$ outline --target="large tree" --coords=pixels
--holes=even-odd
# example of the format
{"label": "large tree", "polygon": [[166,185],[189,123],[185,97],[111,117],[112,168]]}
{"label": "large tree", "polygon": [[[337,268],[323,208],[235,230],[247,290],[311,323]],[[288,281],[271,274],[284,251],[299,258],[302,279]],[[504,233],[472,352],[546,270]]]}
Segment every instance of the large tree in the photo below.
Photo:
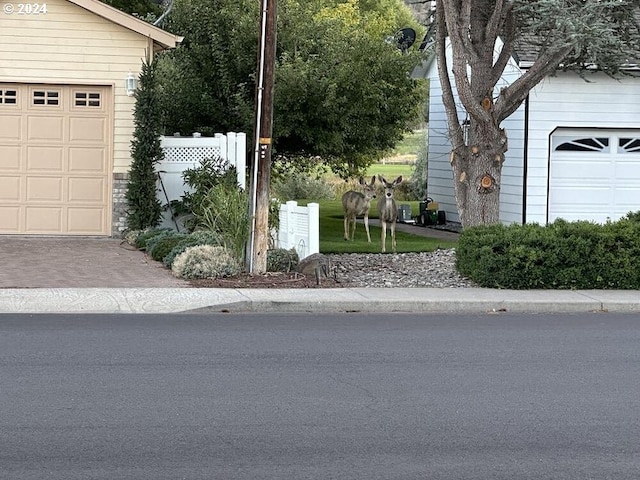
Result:
{"label": "large tree", "polygon": [[[620,73],[622,66],[637,62],[640,50],[639,18],[640,0],[436,0],[436,53],[452,150],[450,159],[453,171],[456,202],[463,226],[497,223],[499,219],[499,201],[502,165],[508,148],[507,133],[501,126],[502,122],[518,109],[532,88],[559,68],[579,70],[598,69],[613,75]],[[537,60],[521,77],[510,85],[496,92],[496,88],[517,43],[525,43],[537,51]],[[450,73],[452,72],[458,99],[468,114],[470,123],[467,142],[462,128]],[[451,66],[447,62],[446,39],[450,40],[452,55]]]}
{"label": "large tree", "polygon": [[144,18],[150,15],[153,17],[159,16],[162,11],[162,0],[101,0],[102,2],[114,7],[127,13],[135,15]]}
{"label": "large tree", "polygon": [[[279,0],[274,111],[274,154],[281,159],[320,159],[345,175],[366,167],[391,147],[414,125],[423,96],[419,83],[410,78],[409,73],[419,61],[417,47],[403,53],[397,47],[393,37],[402,27],[418,27],[410,12],[401,0]],[[165,80],[162,84],[167,133],[252,131],[260,2],[245,0],[176,0],[167,29],[185,37],[184,45],[162,58],[160,69]]]}

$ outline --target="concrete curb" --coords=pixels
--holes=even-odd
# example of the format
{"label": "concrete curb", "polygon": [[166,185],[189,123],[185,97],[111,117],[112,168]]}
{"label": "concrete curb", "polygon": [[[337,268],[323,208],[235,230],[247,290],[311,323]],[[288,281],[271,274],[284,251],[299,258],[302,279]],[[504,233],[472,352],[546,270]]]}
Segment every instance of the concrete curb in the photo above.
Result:
{"label": "concrete curb", "polygon": [[118,288],[54,289],[42,288],[38,289],[0,289],[0,313],[184,313],[227,312],[308,312],[312,313],[345,312],[450,313],[484,313],[501,312],[524,313],[571,313],[604,312],[640,313],[640,291],[564,291],[534,290],[520,291],[470,288],[449,289],[419,288],[388,289],[382,288],[324,289],[215,289],[165,288]]}

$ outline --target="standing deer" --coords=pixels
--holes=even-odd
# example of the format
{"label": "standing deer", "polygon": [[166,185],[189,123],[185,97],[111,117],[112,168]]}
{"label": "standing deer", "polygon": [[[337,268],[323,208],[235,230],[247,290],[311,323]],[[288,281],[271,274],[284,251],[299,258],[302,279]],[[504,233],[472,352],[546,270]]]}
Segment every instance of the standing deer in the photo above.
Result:
{"label": "standing deer", "polygon": [[376,179],[374,175],[371,180],[370,184],[367,184],[363,177],[360,177],[359,182],[363,188],[364,193],[353,191],[349,191],[343,194],[342,198],[342,202],[344,214],[344,236],[345,240],[353,240],[355,235],[356,221],[356,217],[360,216],[364,216],[364,224],[367,235],[368,242],[371,243],[368,220],[368,216],[371,200],[376,197],[374,185]]}
{"label": "standing deer", "polygon": [[402,182],[402,176],[400,176],[391,183],[387,182],[385,178],[380,175],[378,175],[379,181],[384,185],[384,195],[382,199],[378,201],[378,209],[379,217],[382,229],[381,235],[382,253],[386,252],[386,234],[387,224],[389,224],[391,235],[392,245],[392,249],[395,254],[396,248],[395,229],[398,212],[397,204],[394,198],[394,189],[398,184]]}

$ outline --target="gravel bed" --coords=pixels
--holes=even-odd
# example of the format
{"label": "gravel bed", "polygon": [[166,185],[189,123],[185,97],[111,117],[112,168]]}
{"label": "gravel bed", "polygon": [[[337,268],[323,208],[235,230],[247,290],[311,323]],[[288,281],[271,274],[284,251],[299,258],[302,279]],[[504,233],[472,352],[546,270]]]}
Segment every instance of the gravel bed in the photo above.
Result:
{"label": "gravel bed", "polygon": [[474,282],[458,274],[455,268],[455,249],[441,249],[433,252],[425,253],[369,254],[328,254],[329,260],[337,281],[344,286],[353,287],[385,287],[389,288],[400,287],[464,288],[477,286]]}

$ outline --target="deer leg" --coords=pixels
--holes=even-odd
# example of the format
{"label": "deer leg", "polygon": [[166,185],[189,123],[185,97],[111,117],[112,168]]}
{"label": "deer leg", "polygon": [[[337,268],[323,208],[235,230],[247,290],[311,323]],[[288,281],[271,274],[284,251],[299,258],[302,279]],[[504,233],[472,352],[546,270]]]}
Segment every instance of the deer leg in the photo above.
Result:
{"label": "deer leg", "polygon": [[383,219],[381,222],[381,237],[382,253],[386,253],[386,223]]}
{"label": "deer leg", "polygon": [[365,215],[364,218],[364,224],[367,236],[368,242],[369,243],[371,243],[368,220],[368,215]]}
{"label": "deer leg", "polygon": [[344,238],[345,240],[349,240],[349,227],[350,223],[348,218],[345,214],[344,221]]}
{"label": "deer leg", "polygon": [[396,226],[395,222],[392,222],[390,226],[392,243],[392,250],[395,254],[396,252],[396,245],[395,230],[395,226]]}

